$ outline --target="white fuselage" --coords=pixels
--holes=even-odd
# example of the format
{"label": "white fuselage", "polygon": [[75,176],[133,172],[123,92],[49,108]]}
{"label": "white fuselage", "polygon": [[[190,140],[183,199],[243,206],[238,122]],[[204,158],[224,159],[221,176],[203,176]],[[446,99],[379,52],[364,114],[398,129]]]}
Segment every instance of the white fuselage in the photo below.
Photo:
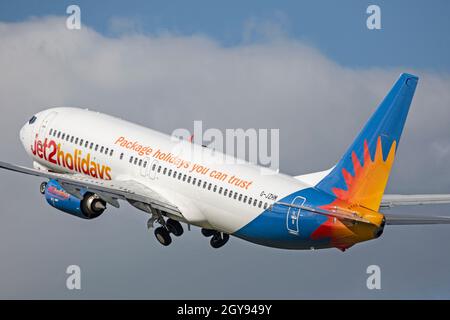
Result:
{"label": "white fuselage", "polygon": [[29,155],[33,158],[36,168],[47,169],[58,172],[89,175],[99,179],[126,180],[135,180],[156,191],[178,207],[183,214],[183,220],[187,223],[232,234],[249,223],[259,215],[271,204],[296,191],[310,187],[306,182],[242,161],[213,150],[144,127],[121,119],[100,113],[76,108],[54,108],[37,113],[35,123],[23,127],[20,134],[22,142]]}

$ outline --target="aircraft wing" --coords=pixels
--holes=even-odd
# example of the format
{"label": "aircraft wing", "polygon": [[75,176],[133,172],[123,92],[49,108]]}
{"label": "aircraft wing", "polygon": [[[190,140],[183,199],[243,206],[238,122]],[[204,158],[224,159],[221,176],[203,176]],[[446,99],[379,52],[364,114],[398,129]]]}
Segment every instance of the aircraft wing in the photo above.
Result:
{"label": "aircraft wing", "polygon": [[389,208],[397,206],[414,205],[441,204],[450,204],[450,194],[425,194],[407,195],[391,194],[387,194],[383,196],[382,201],[380,207],[383,208]]}
{"label": "aircraft wing", "polygon": [[114,180],[101,180],[81,175],[65,174],[33,169],[3,162],[0,161],[0,168],[25,174],[42,177],[58,181],[65,190],[77,198],[82,198],[80,192],[82,189],[91,191],[96,194],[105,201],[115,207],[119,207],[118,199],[125,200],[133,204],[136,204],[142,208],[150,211],[150,207],[146,208],[147,206],[167,212],[171,213],[178,216],[183,216],[177,206],[176,206],[152,189],[134,180],[126,180],[122,181]]}

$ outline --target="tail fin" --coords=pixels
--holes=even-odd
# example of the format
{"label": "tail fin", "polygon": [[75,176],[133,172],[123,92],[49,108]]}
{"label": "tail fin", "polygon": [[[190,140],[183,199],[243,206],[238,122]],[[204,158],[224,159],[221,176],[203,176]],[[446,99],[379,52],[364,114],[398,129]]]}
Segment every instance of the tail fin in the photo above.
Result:
{"label": "tail fin", "polygon": [[373,210],[378,211],[380,204],[389,176],[401,135],[418,80],[416,76],[408,74],[402,74],[398,80],[341,159],[331,172],[316,185],[317,188],[334,195],[341,200],[360,205]]}

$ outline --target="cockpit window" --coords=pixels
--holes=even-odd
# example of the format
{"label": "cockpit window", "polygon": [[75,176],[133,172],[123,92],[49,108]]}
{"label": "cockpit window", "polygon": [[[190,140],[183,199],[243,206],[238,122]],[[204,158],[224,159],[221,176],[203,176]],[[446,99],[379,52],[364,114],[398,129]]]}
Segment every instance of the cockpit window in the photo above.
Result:
{"label": "cockpit window", "polygon": [[31,124],[33,124],[37,119],[36,115],[35,117],[34,115],[29,121],[28,123]]}

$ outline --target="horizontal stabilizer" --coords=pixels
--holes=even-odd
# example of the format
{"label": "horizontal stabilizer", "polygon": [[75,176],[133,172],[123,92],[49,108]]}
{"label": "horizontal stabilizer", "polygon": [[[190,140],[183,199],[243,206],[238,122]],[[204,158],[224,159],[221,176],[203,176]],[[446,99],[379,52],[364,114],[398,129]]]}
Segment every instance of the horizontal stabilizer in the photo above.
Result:
{"label": "horizontal stabilizer", "polygon": [[275,206],[283,206],[291,208],[299,209],[322,215],[336,218],[340,220],[345,220],[353,222],[360,222],[364,223],[371,224],[371,222],[361,217],[355,212],[348,210],[340,208],[334,208],[330,210],[319,208],[314,207],[281,202],[275,202],[269,209],[273,211]]}
{"label": "horizontal stabilizer", "polygon": [[442,204],[450,204],[450,194],[427,194],[405,195],[388,194],[383,196],[381,204],[381,208],[389,208],[397,206],[414,205],[419,205]]}
{"label": "horizontal stabilizer", "polygon": [[424,215],[426,216],[411,216],[397,215],[393,215],[385,214],[386,224],[389,225],[415,225],[438,224],[450,224],[450,217],[432,216]]}

